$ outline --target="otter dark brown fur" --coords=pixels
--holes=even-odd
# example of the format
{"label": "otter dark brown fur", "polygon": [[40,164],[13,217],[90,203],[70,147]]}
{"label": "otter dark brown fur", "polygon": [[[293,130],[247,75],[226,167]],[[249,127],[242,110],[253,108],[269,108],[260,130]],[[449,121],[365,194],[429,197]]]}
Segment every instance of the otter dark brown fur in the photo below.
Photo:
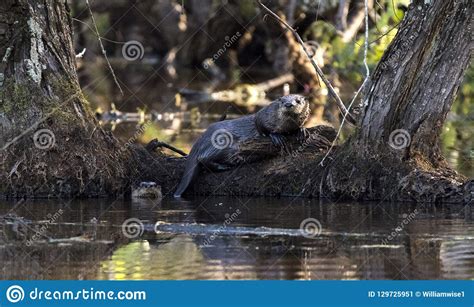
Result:
{"label": "otter dark brown fur", "polygon": [[200,166],[212,170],[224,170],[238,165],[240,161],[238,157],[239,143],[245,141],[263,136],[269,136],[274,144],[278,146],[284,146],[283,135],[291,134],[300,131],[308,117],[310,112],[308,103],[303,96],[297,95],[288,95],[278,99],[254,114],[231,120],[226,120],[211,124],[208,128],[193,146],[187,158],[184,174],[174,196],[181,197],[182,193],[186,190],[198,173]]}

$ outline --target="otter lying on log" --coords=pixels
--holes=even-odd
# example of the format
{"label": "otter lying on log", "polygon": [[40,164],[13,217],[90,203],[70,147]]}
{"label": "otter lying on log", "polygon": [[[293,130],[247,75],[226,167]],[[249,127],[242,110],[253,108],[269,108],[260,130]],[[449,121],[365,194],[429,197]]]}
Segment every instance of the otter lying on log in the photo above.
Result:
{"label": "otter lying on log", "polygon": [[231,120],[226,120],[212,124],[196,142],[193,146],[190,153],[187,158],[184,174],[174,194],[175,197],[181,197],[182,193],[186,190],[198,173],[200,168],[204,168],[213,171],[226,170],[248,161],[241,154],[241,146],[246,142],[254,140],[262,136],[268,136],[274,145],[283,148],[285,147],[285,136],[299,132],[301,136],[306,137],[306,131],[303,126],[309,115],[309,105],[302,95],[288,95],[278,99],[254,114]]}

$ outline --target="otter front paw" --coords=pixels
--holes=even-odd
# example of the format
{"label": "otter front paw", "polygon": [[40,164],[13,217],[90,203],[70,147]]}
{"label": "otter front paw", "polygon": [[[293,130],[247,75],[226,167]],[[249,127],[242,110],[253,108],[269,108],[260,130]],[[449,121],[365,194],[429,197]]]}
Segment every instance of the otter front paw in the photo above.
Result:
{"label": "otter front paw", "polygon": [[303,127],[298,131],[297,139],[302,143],[306,141],[310,136],[310,134],[309,130]]}
{"label": "otter front paw", "polygon": [[269,135],[271,139],[273,145],[277,147],[284,148],[286,147],[286,140],[284,136],[280,134],[276,133],[270,133]]}

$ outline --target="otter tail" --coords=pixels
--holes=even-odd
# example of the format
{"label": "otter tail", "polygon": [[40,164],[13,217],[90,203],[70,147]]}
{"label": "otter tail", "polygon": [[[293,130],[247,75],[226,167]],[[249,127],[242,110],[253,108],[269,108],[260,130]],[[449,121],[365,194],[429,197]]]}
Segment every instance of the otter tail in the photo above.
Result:
{"label": "otter tail", "polygon": [[196,155],[194,154],[189,154],[187,158],[185,169],[181,180],[174,194],[175,199],[176,198],[180,198],[181,196],[185,191],[191,183],[198,173],[199,169],[198,160]]}

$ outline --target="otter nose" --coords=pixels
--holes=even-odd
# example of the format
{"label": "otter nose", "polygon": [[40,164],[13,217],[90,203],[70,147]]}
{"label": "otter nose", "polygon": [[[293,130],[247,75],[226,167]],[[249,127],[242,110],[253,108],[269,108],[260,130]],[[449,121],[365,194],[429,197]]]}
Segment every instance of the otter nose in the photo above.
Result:
{"label": "otter nose", "polygon": [[290,108],[294,106],[296,103],[293,101],[288,101],[284,103],[284,105],[286,108]]}

